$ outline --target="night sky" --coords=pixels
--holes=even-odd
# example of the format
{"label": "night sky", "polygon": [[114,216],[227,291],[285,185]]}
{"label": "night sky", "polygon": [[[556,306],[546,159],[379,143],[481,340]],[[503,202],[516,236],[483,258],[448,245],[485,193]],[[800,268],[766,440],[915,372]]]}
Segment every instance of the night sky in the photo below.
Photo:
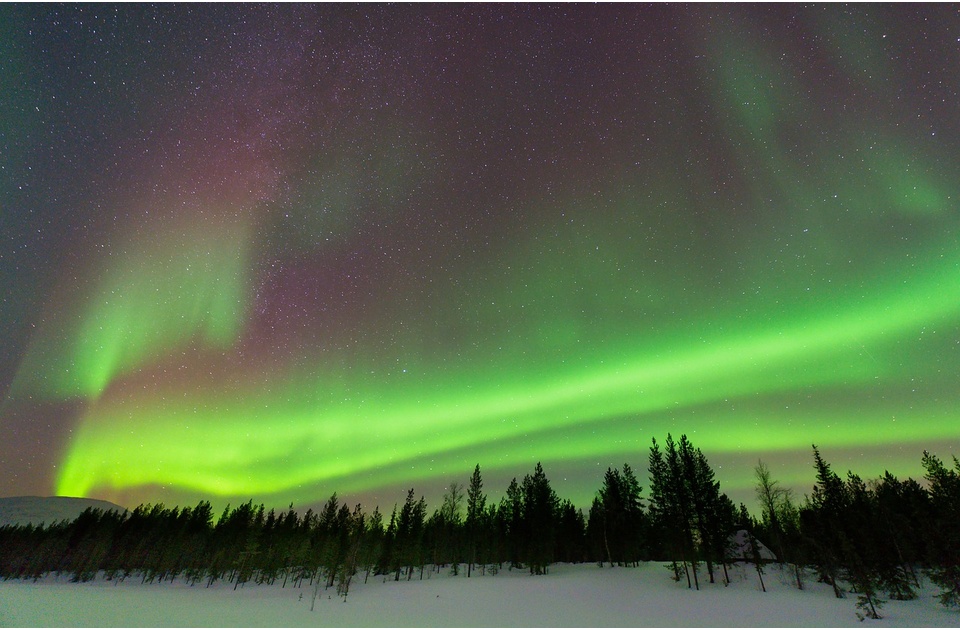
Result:
{"label": "night sky", "polygon": [[921,451],[960,456],[960,15],[955,5],[601,5],[56,6],[4,4],[0,14],[0,495],[57,494],[107,499],[132,507],[141,502],[254,501],[280,507],[312,505],[333,493],[388,510],[411,485],[433,501],[450,480],[465,482],[478,462],[493,500],[540,461],[558,494],[586,508],[608,467],[631,463],[645,487],[649,440],[684,433],[706,453],[726,493],[754,508],[752,470],[759,457],[801,498],[813,485],[812,443],[841,474],[921,476]]}

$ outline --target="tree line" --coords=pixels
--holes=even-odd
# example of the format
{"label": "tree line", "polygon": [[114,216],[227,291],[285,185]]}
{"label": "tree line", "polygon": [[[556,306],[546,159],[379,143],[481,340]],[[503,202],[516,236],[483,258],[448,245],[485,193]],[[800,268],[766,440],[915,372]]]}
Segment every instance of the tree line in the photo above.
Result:
{"label": "tree line", "polygon": [[[755,470],[760,517],[754,518],[743,504],[737,506],[724,494],[706,457],[685,435],[676,441],[668,434],[662,446],[654,438],[648,454],[649,494],[644,498],[641,484],[630,465],[607,469],[586,515],[570,501],[558,497],[539,462],[521,481],[513,478],[499,502],[487,498],[478,464],[466,484],[452,482],[433,513],[412,488],[388,516],[376,508],[369,514],[333,495],[319,511],[268,510],[252,501],[224,509],[217,519],[208,500],[185,508],[143,505],[124,513],[89,508],[72,522],[0,527],[0,578],[37,579],[48,573],[67,574],[74,581],[139,579],[142,583],[182,580],[190,584],[230,583],[235,589],[251,583],[312,588],[314,601],[322,589],[333,589],[346,599],[353,581],[374,576],[396,580],[422,579],[427,571],[473,574],[519,568],[540,576],[555,562],[593,562],[602,566],[634,566],[650,560],[664,560],[672,578],[698,590],[703,581],[728,583],[730,562],[751,561],[762,585],[765,564],[757,539],[768,545],[802,590],[808,578],[829,584],[838,598],[854,593],[862,615],[879,618],[884,598],[914,599],[923,573],[941,589],[940,599],[944,606],[960,607],[960,462],[954,456],[952,469],[926,451],[922,457],[926,484],[887,474],[868,483],[851,472],[842,480],[813,446],[815,481],[812,493],[799,504],[760,461]],[[731,533],[745,529],[750,543],[740,550],[731,549]]]}

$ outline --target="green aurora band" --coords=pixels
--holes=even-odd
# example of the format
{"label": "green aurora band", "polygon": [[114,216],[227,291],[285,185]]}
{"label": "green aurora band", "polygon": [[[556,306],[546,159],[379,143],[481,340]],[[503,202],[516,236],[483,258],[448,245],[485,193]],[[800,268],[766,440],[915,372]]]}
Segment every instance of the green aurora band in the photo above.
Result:
{"label": "green aurora band", "polygon": [[98,280],[84,302],[88,308],[78,317],[62,316],[38,337],[21,370],[25,377],[14,382],[14,391],[35,391],[47,398],[98,398],[114,380],[165,355],[187,346],[196,338],[215,348],[229,347],[237,340],[243,320],[248,234],[242,223],[209,225],[194,221],[180,223],[154,235],[134,237],[125,249],[126,253],[91,275]]}
{"label": "green aurora band", "polygon": [[[891,473],[918,476],[921,449],[960,441],[957,337],[960,332],[959,164],[954,149],[898,123],[905,107],[883,92],[903,78],[878,43],[864,40],[855,15],[810,18],[823,39],[816,52],[836,67],[834,84],[821,86],[804,69],[823,60],[780,54],[780,44],[732,12],[688,40],[693,82],[667,81],[634,136],[610,139],[587,182],[565,182],[562,171],[519,190],[483,198],[480,212],[461,190],[453,203],[443,195],[465,177],[454,159],[442,158],[443,135],[391,116],[362,131],[338,129],[330,146],[304,148],[306,169],[287,175],[299,194],[283,208],[224,203],[167,214],[193,218],[126,226],[111,257],[98,258],[31,342],[12,386],[12,401],[74,402],[80,410],[56,473],[56,493],[67,496],[212,498],[303,505],[336,493],[358,495],[466,478],[476,463],[497,478],[523,475],[538,461],[580,476],[554,487],[581,506],[588,505],[607,465],[645,467],[651,437],[687,433],[712,461],[728,462],[718,479],[749,503],[752,464],[772,453],[793,457],[774,473],[793,488],[811,484],[810,442],[836,453],[881,452]],[[332,278],[308,300],[298,285],[273,303],[257,296],[273,278],[297,271]],[[373,244],[409,255],[338,275]],[[266,324],[270,309],[288,308],[300,318]],[[870,478],[883,471],[848,466]]]}
{"label": "green aurora band", "polygon": [[[537,457],[550,461],[609,456],[622,450],[608,432],[586,430],[626,416],[634,416],[644,438],[635,445],[641,456],[652,427],[670,425],[646,420],[711,403],[742,400],[780,392],[828,390],[840,384],[847,388],[886,387],[924,367],[910,360],[894,368],[899,342],[925,328],[945,324],[960,315],[960,260],[945,261],[909,278],[892,278],[879,297],[840,308],[831,302],[820,312],[761,328],[644,351],[628,348],[581,369],[500,369],[450,378],[439,370],[414,378],[401,373],[364,383],[346,400],[329,400],[338,387],[308,374],[295,376],[280,391],[236,389],[216,396],[197,391],[183,399],[93,404],[78,429],[61,470],[57,492],[78,497],[97,490],[171,484],[208,496],[231,497],[250,494],[302,501],[314,499],[315,484],[354,492],[367,489],[355,481],[378,469],[393,466],[396,478],[375,477],[374,485],[416,480],[417,466],[400,466],[425,458],[455,460],[440,467],[454,471],[465,450],[491,468],[517,468],[527,463],[534,443]],[[960,421],[948,436],[943,425],[902,418],[900,423],[878,423],[875,417],[808,418],[803,435],[819,434],[825,446],[845,446],[960,438]],[[725,424],[722,434],[702,432],[697,442],[711,453],[735,448],[756,451],[797,448],[797,431],[772,421],[760,432],[750,425]],[[137,430],[128,428],[136,416]]]}

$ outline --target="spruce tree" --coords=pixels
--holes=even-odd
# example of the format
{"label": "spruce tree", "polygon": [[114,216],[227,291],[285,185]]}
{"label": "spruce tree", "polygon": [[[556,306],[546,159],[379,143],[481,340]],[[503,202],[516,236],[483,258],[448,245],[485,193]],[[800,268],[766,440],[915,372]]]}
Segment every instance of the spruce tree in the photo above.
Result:
{"label": "spruce tree", "polygon": [[880,582],[878,567],[879,555],[884,542],[877,537],[880,532],[877,522],[875,505],[873,497],[860,477],[848,471],[848,480],[846,486],[848,501],[843,519],[842,557],[843,575],[858,594],[857,606],[862,612],[858,616],[874,619],[881,619],[879,612],[884,602],[877,596]]}
{"label": "spruce tree", "polygon": [[508,486],[505,495],[501,500],[498,515],[503,536],[505,540],[507,555],[511,568],[523,568],[521,558],[525,555],[527,544],[527,538],[525,530],[524,509],[524,497],[520,486],[514,477]]}
{"label": "spruce tree", "polygon": [[593,545],[611,565],[615,563],[620,565],[637,564],[642,554],[643,536],[645,532],[645,516],[642,510],[641,488],[629,464],[624,464],[623,471],[608,468],[604,476],[603,484],[591,507],[589,527]]}
{"label": "spruce tree", "polygon": [[422,580],[422,569],[425,563],[425,556],[423,546],[423,540],[426,510],[426,505],[422,496],[418,502],[414,500],[414,491],[412,487],[408,492],[404,504],[399,513],[397,519],[393,553],[394,559],[395,581],[399,581],[402,571],[406,574],[407,580],[411,579],[415,568],[419,566]]}
{"label": "spruce tree", "polygon": [[843,598],[843,592],[837,582],[841,565],[841,548],[843,536],[843,515],[846,508],[847,499],[843,482],[831,469],[821,456],[815,444],[813,448],[817,483],[815,484],[808,506],[801,513],[804,528],[807,532],[811,542],[815,561],[820,577],[820,581],[831,585],[836,598]]}
{"label": "spruce tree", "polygon": [[648,530],[648,542],[652,554],[656,557],[666,557],[668,545],[667,540],[668,531],[666,525],[668,515],[666,513],[666,468],[662,452],[654,437],[648,455],[649,487],[650,491],[649,508],[650,526]]}
{"label": "spruce tree", "polygon": [[384,536],[383,518],[377,505],[371,515],[365,530],[365,534],[359,552],[358,567],[364,571],[364,583],[366,583],[371,573],[376,571],[377,563],[383,550]]}
{"label": "spruce tree", "polygon": [[477,561],[478,551],[480,544],[480,536],[484,534],[481,528],[486,506],[486,497],[482,491],[483,484],[479,464],[477,464],[471,477],[467,491],[467,512],[465,524],[468,552],[467,576],[470,577]]}
{"label": "spruce tree", "polygon": [[[612,554],[609,549],[604,511],[599,492],[593,499],[588,514],[586,529],[587,541],[591,557],[595,558],[599,567],[603,567],[605,562],[610,561]],[[614,566],[611,560],[610,567]]]}
{"label": "spruce tree", "polygon": [[525,557],[531,574],[538,575],[545,574],[554,554],[559,499],[553,491],[539,461],[532,475],[525,476],[521,489],[523,501],[521,526],[526,538]]}
{"label": "spruce tree", "polygon": [[925,478],[929,483],[933,516],[927,532],[931,539],[928,575],[932,581],[940,587],[939,599],[944,606],[956,608],[960,608],[960,524],[960,461],[954,456],[954,469],[949,469],[936,456],[924,451],[922,463],[926,471]]}
{"label": "spruce tree", "polygon": [[561,500],[557,510],[557,525],[556,544],[554,559],[560,562],[577,563],[585,561],[587,551],[586,542],[586,526],[582,511],[576,508],[570,500]]}
{"label": "spruce tree", "polygon": [[624,505],[626,514],[625,521],[626,532],[625,537],[625,545],[626,561],[636,566],[646,557],[645,549],[646,545],[647,521],[647,516],[645,512],[642,497],[642,487],[629,464],[624,463],[622,470]]}
{"label": "spruce tree", "polygon": [[883,538],[880,551],[882,555],[880,567],[882,583],[892,599],[907,600],[916,598],[915,588],[919,588],[920,583],[913,566],[924,558],[925,542],[927,538],[920,530],[921,524],[930,523],[930,506],[929,493],[912,479],[902,482],[887,470],[874,487],[874,496],[877,512],[879,533]]}

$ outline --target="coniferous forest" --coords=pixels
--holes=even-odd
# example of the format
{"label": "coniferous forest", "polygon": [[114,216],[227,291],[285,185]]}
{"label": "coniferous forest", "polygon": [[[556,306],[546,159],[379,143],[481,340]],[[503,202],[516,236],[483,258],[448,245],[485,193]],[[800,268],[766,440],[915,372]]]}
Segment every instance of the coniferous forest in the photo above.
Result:
{"label": "coniferous forest", "polygon": [[[554,562],[631,566],[648,561],[662,562],[672,578],[695,590],[706,582],[728,582],[730,562],[750,561],[763,585],[764,565],[772,562],[788,568],[798,590],[810,579],[830,585],[837,598],[854,597],[861,617],[880,618],[885,599],[914,599],[923,574],[939,588],[942,605],[960,609],[960,462],[954,456],[951,467],[929,453],[923,452],[924,481],[898,479],[889,473],[869,482],[850,472],[842,479],[813,446],[813,493],[798,502],[759,461],[754,471],[759,519],[723,494],[705,455],[683,435],[676,442],[669,434],[662,445],[653,439],[648,458],[649,476],[646,490],[629,464],[606,471],[587,514],[556,494],[540,464],[521,480],[513,479],[498,503],[487,498],[479,464],[465,483],[452,482],[433,513],[413,489],[387,513],[344,504],[334,493],[319,512],[269,511],[251,501],[215,514],[209,501],[182,508],[146,504],[126,513],[88,509],[72,522],[0,527],[0,578],[36,580],[49,573],[69,575],[73,581],[137,579],[145,583],[181,580],[192,585],[233,584],[235,588],[251,583],[312,588],[315,598],[321,589],[333,589],[345,599],[353,581],[423,579],[426,571],[442,571],[469,576],[515,568],[543,575]],[[734,550],[731,535],[745,529],[750,543]],[[759,540],[774,552],[776,560],[761,558]]]}

